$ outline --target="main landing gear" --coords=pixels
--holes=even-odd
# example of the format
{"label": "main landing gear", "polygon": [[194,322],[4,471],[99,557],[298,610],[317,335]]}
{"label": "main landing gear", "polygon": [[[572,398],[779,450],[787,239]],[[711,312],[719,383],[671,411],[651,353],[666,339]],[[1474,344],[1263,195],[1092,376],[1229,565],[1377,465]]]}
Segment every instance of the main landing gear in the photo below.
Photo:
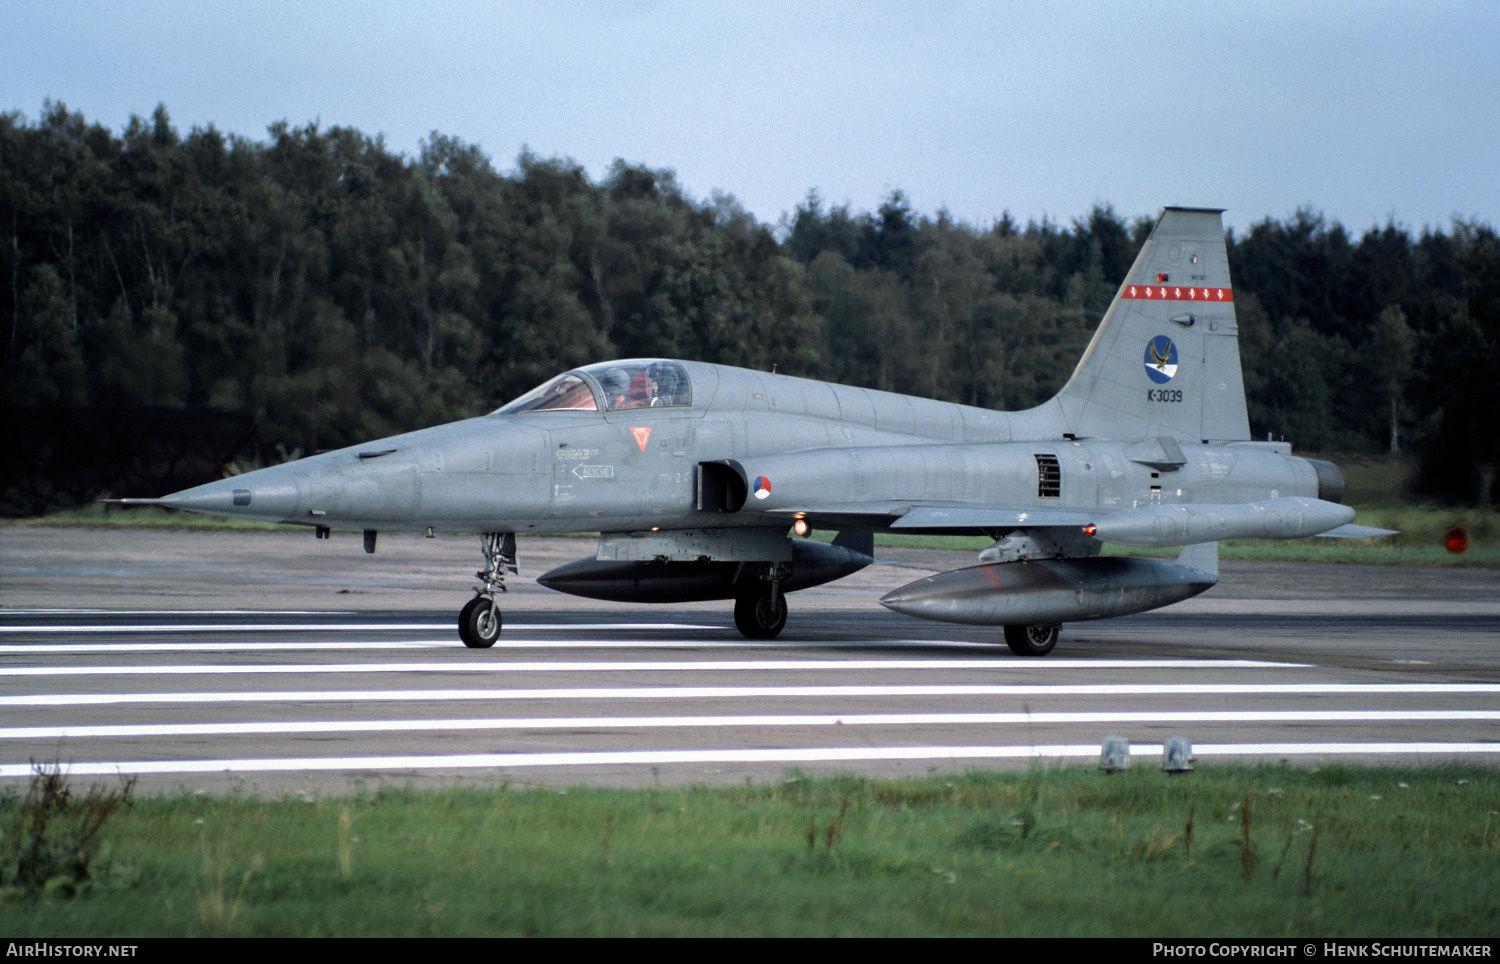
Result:
{"label": "main landing gear", "polygon": [[503,618],[495,598],[497,594],[506,592],[505,575],[518,573],[516,558],[516,541],[513,533],[483,533],[481,537],[481,547],[486,567],[476,573],[482,584],[476,588],[477,596],[462,608],[458,620],[459,636],[468,648],[490,648],[501,635]]}
{"label": "main landing gear", "polygon": [[1011,651],[1018,656],[1044,656],[1051,652],[1058,640],[1061,628],[1056,624],[1004,625],[1004,639]]}
{"label": "main landing gear", "polygon": [[736,600],[734,608],[735,623],[741,634],[750,639],[774,639],[785,626],[788,611],[785,599],[780,593],[765,589],[740,596]]}
{"label": "main landing gear", "polygon": [[781,589],[781,579],[788,573],[784,566],[772,563],[761,578],[744,589],[737,595],[734,610],[735,623],[741,634],[750,639],[772,639],[779,635],[786,623],[788,610],[784,594]]}

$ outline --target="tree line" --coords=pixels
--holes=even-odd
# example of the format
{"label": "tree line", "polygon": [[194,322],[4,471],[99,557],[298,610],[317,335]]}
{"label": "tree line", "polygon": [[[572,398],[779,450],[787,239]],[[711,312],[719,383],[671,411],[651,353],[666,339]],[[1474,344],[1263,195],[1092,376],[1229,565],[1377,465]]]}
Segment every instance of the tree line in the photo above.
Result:
{"label": "tree line", "polygon": [[[90,500],[102,492],[149,494],[206,479],[232,461],[250,466],[488,411],[563,369],[606,358],[662,355],[744,366],[1011,410],[1041,403],[1066,379],[1153,223],[1099,207],[1071,223],[1000,220],[985,228],[916,212],[898,191],[871,213],[809,197],[777,226],[759,222],[726,194],[693,200],[669,172],[618,161],[597,183],[575,162],[524,153],[503,173],[477,147],[435,132],[411,158],[352,128],[273,124],[259,142],[202,127],[180,134],[163,106],[116,133],[50,101],[34,123],[17,112],[0,115],[0,337],[5,337],[0,410],[7,452],[0,511],[26,514]],[[1253,432],[1313,451],[1415,451],[1422,457],[1421,487],[1434,497],[1483,503],[1495,496],[1500,457],[1500,241],[1490,225],[1462,222],[1416,235],[1391,223],[1356,237],[1309,209],[1228,238]]]}

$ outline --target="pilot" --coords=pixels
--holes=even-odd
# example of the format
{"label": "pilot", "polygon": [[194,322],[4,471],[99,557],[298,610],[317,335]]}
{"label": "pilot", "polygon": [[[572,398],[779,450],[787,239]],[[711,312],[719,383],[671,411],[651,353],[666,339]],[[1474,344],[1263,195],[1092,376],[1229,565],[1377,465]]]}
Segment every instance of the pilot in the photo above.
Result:
{"label": "pilot", "polygon": [[679,383],[680,379],[676,370],[673,366],[665,364],[657,364],[652,366],[650,375],[653,392],[652,405],[675,406],[683,403],[678,396],[680,391]]}
{"label": "pilot", "polygon": [[623,406],[625,402],[630,383],[630,378],[624,370],[618,367],[613,367],[606,370],[600,378],[600,382],[604,392],[606,409],[612,411]]}

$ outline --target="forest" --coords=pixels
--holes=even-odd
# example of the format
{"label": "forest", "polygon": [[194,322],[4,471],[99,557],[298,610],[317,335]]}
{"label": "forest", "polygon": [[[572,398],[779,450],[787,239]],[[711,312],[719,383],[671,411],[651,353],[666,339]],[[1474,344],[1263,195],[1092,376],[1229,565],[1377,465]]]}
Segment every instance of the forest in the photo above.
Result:
{"label": "forest", "polygon": [[[563,369],[612,357],[671,356],[762,369],[1002,409],[1026,408],[1046,399],[1069,375],[1154,220],[1098,206],[1069,224],[1003,219],[982,227],[915,211],[898,191],[869,213],[809,195],[778,224],[761,223],[727,194],[691,199],[670,172],[618,161],[597,183],[575,162],[523,153],[508,172],[463,140],[434,132],[411,158],[352,128],[273,124],[262,141],[197,127],[181,134],[162,105],[117,133],[49,101],[34,122],[18,112],[0,114],[0,334],[2,338],[0,515],[30,515],[86,503],[102,495],[156,495],[232,471],[489,411]],[[1491,225],[1461,221],[1415,233],[1391,222],[1356,236],[1309,208],[1228,237],[1253,437],[1288,439],[1302,452],[1416,455],[1420,495],[1450,503],[1492,505],[1500,491],[1500,239]]]}

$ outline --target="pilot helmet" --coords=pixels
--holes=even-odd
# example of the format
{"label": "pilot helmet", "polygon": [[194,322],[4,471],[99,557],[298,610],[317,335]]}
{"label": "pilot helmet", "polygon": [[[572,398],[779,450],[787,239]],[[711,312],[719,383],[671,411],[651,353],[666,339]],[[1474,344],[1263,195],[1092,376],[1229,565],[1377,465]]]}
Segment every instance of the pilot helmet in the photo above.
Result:
{"label": "pilot helmet", "polygon": [[674,367],[665,363],[656,363],[650,367],[650,378],[658,395],[670,403],[674,402],[679,391],[679,385],[676,371]]}
{"label": "pilot helmet", "polygon": [[611,367],[604,372],[600,379],[601,384],[607,396],[611,398],[623,395],[627,391],[630,381],[626,372],[618,367]]}

